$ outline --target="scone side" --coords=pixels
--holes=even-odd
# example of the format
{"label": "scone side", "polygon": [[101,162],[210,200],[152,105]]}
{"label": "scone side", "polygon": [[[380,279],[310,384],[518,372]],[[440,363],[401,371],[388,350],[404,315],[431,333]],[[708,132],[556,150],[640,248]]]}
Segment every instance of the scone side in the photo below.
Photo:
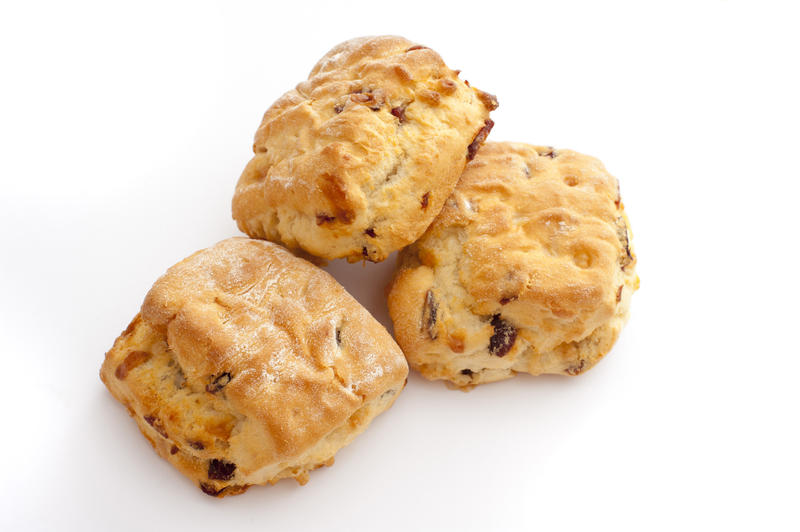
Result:
{"label": "scone side", "polygon": [[[404,386],[407,373],[399,374],[391,387],[375,398],[365,402],[347,418],[345,422],[332,430],[313,446],[292,459],[276,464],[272,464],[246,475],[242,475],[235,471],[230,482],[209,478],[210,458],[192,448],[191,440],[157,409],[147,405],[168,403],[167,398],[137,394],[126,384],[137,377],[137,372],[147,369],[147,364],[155,355],[151,353],[149,358],[123,371],[119,370],[132,353],[143,352],[135,340],[137,336],[149,336],[152,332],[138,314],[106,355],[100,373],[101,379],[115,398],[126,407],[142,433],[160,456],[170,462],[182,473],[189,478],[206,494],[220,497],[242,493],[252,485],[273,484],[284,478],[295,478],[301,485],[307,482],[309,472],[325,465],[332,465],[334,455],[363,431],[376,416],[391,406]],[[215,460],[223,464],[235,464],[235,458],[227,454],[217,452]]]}

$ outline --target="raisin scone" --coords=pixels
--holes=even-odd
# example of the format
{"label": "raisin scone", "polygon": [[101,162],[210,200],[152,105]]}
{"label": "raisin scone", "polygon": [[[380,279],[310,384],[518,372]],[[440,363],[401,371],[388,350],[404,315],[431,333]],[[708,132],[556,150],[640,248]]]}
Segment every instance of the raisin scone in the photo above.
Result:
{"label": "raisin scone", "polygon": [[618,183],[597,159],[571,151],[511,143],[487,143],[469,164],[441,213],[418,241],[401,252],[397,271],[390,288],[388,303],[396,338],[412,367],[429,379],[444,379],[461,388],[508,378],[519,372],[576,375],[592,367],[612,347],[627,317],[631,296],[638,286],[629,225],[619,195]]}
{"label": "raisin scone", "polygon": [[217,496],[239,494],[251,486],[293,477],[303,485],[312,469],[332,464],[334,454],[365,429],[375,416],[389,407],[403,388],[409,370],[401,351],[386,330],[327,273],[272,243],[234,237],[196,253],[171,268],[151,287],[138,314],[107,354],[99,375],[114,397],[123,403],[158,453],[196,483],[207,494]]}
{"label": "raisin scone", "polygon": [[455,186],[468,160],[472,158],[493,126],[488,113],[497,107],[497,98],[469,86],[431,49],[396,36],[354,38],[331,49],[313,68],[307,80],[283,95],[266,112],[253,142],[254,155],[239,178],[232,204],[233,217],[241,230],[252,237],[270,240],[323,259],[347,258],[351,262],[365,259],[375,262],[384,260],[390,253],[416,240],[432,221]]}

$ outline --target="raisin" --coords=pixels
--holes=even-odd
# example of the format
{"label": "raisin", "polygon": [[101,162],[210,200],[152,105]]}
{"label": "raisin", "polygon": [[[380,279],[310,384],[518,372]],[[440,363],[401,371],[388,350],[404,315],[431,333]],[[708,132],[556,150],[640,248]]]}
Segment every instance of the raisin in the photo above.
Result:
{"label": "raisin", "polygon": [[496,96],[482,91],[478,91],[478,96],[486,108],[490,111],[492,111],[498,108],[499,104]]}
{"label": "raisin", "polygon": [[144,420],[156,430],[159,434],[165,438],[169,438],[161,419],[154,415],[148,415],[144,416]]}
{"label": "raisin", "polygon": [[197,450],[204,450],[205,448],[204,444],[202,442],[194,440],[187,440],[188,445],[194,449]]}
{"label": "raisin", "polygon": [[448,94],[455,92],[457,87],[455,82],[449,79],[439,79],[439,88],[443,93]]}
{"label": "raisin", "polygon": [[558,155],[553,147],[548,147],[547,149],[544,153],[540,153],[540,156],[554,158]]}
{"label": "raisin", "polygon": [[234,463],[232,463],[217,459],[213,459],[209,462],[208,471],[208,478],[212,480],[221,480],[225,481],[230,480],[233,476],[236,466]]}
{"label": "raisin", "polygon": [[126,357],[116,368],[115,373],[116,378],[123,381],[127,376],[129,372],[150,359],[152,355],[151,353],[143,351],[131,351]]}
{"label": "raisin", "polygon": [[370,93],[355,93],[350,96],[351,101],[358,103],[366,103],[372,101],[373,97]]}
{"label": "raisin", "polygon": [[568,375],[575,376],[581,373],[584,368],[585,362],[585,361],[581,359],[577,365],[573,366],[570,367],[565,370]]}
{"label": "raisin", "polygon": [[374,228],[367,228],[369,229],[365,230],[365,234],[373,238],[376,238],[377,236],[374,230]]}
{"label": "raisin", "polygon": [[405,113],[406,107],[407,106],[403,105],[401,106],[395,107],[391,109],[391,114],[399,119],[399,121],[402,125],[406,120]]}
{"label": "raisin", "polygon": [[499,302],[500,302],[501,305],[505,305],[509,303],[518,299],[518,295],[514,295],[512,296],[508,296],[501,298]]}
{"label": "raisin", "polygon": [[435,340],[438,335],[435,327],[436,325],[438,309],[438,304],[435,299],[432,290],[429,289],[426,293],[422,315],[421,330],[426,331],[431,340]]}
{"label": "raisin", "polygon": [[343,111],[344,107],[344,105],[342,104],[336,104],[338,105],[334,106],[334,112],[337,114],[341,113]]}
{"label": "raisin", "polygon": [[487,119],[484,126],[480,129],[467,149],[467,160],[469,161],[474,158],[481,144],[485,141],[494,125],[494,123],[491,119]]}
{"label": "raisin", "polygon": [[335,220],[335,217],[324,213],[319,213],[317,214],[316,215],[316,223],[318,226],[328,222],[331,222]]}
{"label": "raisin", "polygon": [[362,256],[366,259],[370,258],[369,257],[369,253],[366,246],[362,246]]}
{"label": "raisin", "polygon": [[173,455],[177,454],[179,450],[177,446],[175,445],[173,445],[170,450],[170,454]]}
{"label": "raisin", "polygon": [[622,269],[624,270],[626,266],[633,262],[633,257],[630,248],[627,226],[622,218],[617,218],[617,235],[625,253],[620,255],[619,262]]}
{"label": "raisin", "polygon": [[420,99],[421,99],[427,103],[432,106],[438,106],[441,100],[441,96],[438,92],[430,90],[422,91],[419,95]]}
{"label": "raisin", "polygon": [[473,375],[473,371],[469,369],[463,369],[459,372],[463,375],[471,376]]}
{"label": "raisin", "polygon": [[499,357],[505,356],[513,346],[515,342],[517,334],[516,328],[508,322],[502,319],[499,314],[493,316],[491,324],[494,329],[494,332],[490,339],[489,350],[490,354]]}
{"label": "raisin", "polygon": [[201,482],[200,485],[201,490],[206,494],[212,496],[217,496],[226,488],[224,487],[220,489],[218,491],[213,485]]}
{"label": "raisin", "polygon": [[221,374],[213,380],[213,382],[206,385],[206,391],[210,393],[216,393],[223,389],[232,379],[230,372],[226,372]]}
{"label": "raisin", "polygon": [[342,342],[341,335],[341,330],[337,328],[335,332],[335,336],[337,345],[340,346]]}
{"label": "raisin", "polygon": [[426,210],[428,206],[430,194],[430,192],[426,192],[422,197],[420,202],[422,210]]}

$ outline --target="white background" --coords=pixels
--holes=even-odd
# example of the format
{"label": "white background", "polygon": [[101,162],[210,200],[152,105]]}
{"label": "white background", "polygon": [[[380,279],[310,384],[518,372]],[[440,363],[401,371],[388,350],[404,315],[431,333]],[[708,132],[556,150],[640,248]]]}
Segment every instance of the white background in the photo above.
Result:
{"label": "white background", "polygon": [[[799,530],[800,485],[798,291],[800,106],[798,12],[794,2],[459,2],[362,2],[309,3],[30,2],[0,7],[0,279],[0,341],[3,418],[0,440],[0,526],[3,530],[620,530]],[[207,497],[153,452],[123,408],[106,392],[97,375],[104,353],[133,316],[152,282],[172,263],[237,231],[230,215],[230,199],[264,109],[303,77],[332,45],[358,35],[396,33],[433,47],[472,84],[499,96],[492,139],[548,144],[596,155],[618,179],[634,231],[642,285],[633,300],[632,318],[612,353],[593,370],[577,378],[523,377],[461,393],[412,375],[399,401],[303,488],[288,480],[222,500]],[[387,325],[383,289],[393,269],[393,261],[377,265],[332,264],[328,269]]]}

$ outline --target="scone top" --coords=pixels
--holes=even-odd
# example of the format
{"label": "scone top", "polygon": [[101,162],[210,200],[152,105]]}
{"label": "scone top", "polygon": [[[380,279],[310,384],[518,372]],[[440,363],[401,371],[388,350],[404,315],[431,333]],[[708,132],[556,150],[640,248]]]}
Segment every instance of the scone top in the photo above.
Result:
{"label": "scone top", "polygon": [[277,100],[266,112],[254,141],[254,156],[240,177],[233,203],[233,215],[241,229],[253,237],[269,239],[323,258],[378,261],[418,238],[439,211],[447,196],[451,193],[465,165],[491,130],[489,112],[498,106],[495,97],[468,86],[433,50],[397,36],[356,38],[336,46],[317,63],[306,80]]}
{"label": "scone top", "polygon": [[142,306],[142,319],[165,337],[190,386],[206,390],[225,374],[225,397],[243,418],[252,418],[253,423],[243,424],[240,442],[255,446],[253,455],[266,462],[289,458],[305,449],[345,420],[365,401],[371,400],[405,377],[405,363],[391,337],[380,327],[371,327],[374,320],[330,275],[275,245],[245,238],[233,238],[197,253],[174,266],[155,283]]}
{"label": "scone top", "polygon": [[507,378],[516,372],[577,374],[592,366],[613,344],[626,317],[630,295],[638,285],[627,220],[620,200],[617,182],[597,159],[567,150],[522,144],[487,142],[475,159],[469,163],[454,193],[424,235],[401,253],[400,266],[390,291],[389,304],[397,339],[411,364],[430,378],[445,378],[461,386]]}

